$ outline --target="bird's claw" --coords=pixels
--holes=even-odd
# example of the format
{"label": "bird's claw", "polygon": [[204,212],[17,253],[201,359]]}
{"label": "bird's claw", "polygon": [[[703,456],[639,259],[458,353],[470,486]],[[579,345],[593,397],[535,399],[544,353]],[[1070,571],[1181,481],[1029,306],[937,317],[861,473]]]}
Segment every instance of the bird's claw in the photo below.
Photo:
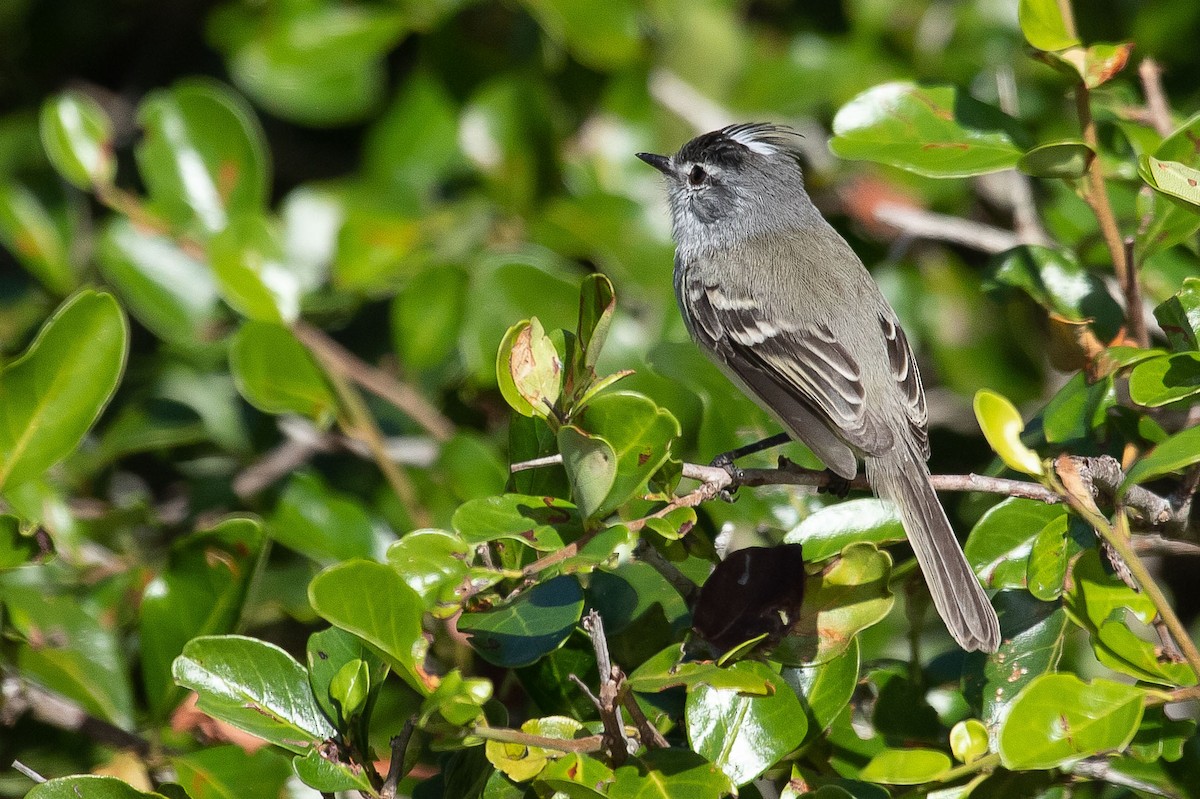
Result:
{"label": "bird's claw", "polygon": [[840,499],[845,499],[851,490],[852,481],[836,473],[829,469],[825,469],[825,473],[828,481],[822,486],[818,487],[818,493],[828,493]]}

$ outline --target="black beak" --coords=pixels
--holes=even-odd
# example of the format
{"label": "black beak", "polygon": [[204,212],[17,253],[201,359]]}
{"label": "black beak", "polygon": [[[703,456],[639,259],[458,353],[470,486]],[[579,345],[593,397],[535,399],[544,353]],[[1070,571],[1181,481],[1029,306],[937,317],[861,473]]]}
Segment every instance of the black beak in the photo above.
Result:
{"label": "black beak", "polygon": [[665,175],[671,176],[673,172],[670,159],[666,156],[649,153],[637,153],[636,156]]}

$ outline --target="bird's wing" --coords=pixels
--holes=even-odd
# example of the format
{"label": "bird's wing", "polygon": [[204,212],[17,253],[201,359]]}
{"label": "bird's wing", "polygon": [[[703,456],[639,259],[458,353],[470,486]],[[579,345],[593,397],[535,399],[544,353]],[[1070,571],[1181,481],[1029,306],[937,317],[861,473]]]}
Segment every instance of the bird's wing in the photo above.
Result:
{"label": "bird's wing", "polygon": [[809,325],[764,317],[758,304],[748,298],[696,280],[681,288],[687,291],[689,324],[694,334],[721,358],[732,372],[779,416],[788,422],[788,408],[774,406],[770,399],[781,393],[810,411],[841,439],[864,453],[875,455],[885,452],[894,444],[891,430],[867,417],[861,369],[853,356],[823,324]]}
{"label": "bird's wing", "polygon": [[885,314],[880,314],[880,322],[886,344],[891,372],[901,389],[901,393],[913,438],[926,461],[930,456],[930,448],[928,438],[928,409],[917,364],[911,348],[902,329],[896,320]]}

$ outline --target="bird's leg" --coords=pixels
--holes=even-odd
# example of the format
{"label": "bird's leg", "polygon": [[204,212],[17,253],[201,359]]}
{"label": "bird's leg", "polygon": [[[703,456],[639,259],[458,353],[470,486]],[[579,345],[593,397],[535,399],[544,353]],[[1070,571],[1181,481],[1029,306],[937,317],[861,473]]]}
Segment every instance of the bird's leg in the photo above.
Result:
{"label": "bird's leg", "polygon": [[818,493],[828,493],[840,499],[845,499],[851,490],[852,485],[852,481],[836,473],[830,469],[826,468],[825,473],[827,480],[826,484],[818,487]]}
{"label": "bird's leg", "polygon": [[788,433],[780,433],[720,454],[711,461],[709,465],[724,469],[730,476],[732,482],[729,488],[722,490],[720,496],[727,501],[732,502],[736,491],[743,478],[742,470],[733,464],[739,458],[788,443],[792,439]]}

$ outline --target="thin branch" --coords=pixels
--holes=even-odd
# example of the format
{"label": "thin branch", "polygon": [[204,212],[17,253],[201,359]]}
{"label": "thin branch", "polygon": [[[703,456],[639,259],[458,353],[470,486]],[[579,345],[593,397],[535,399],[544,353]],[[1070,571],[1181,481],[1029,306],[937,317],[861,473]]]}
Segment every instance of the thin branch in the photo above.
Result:
{"label": "thin branch", "polygon": [[1134,548],[1140,555],[1161,556],[1186,556],[1193,557],[1200,556],[1200,544],[1193,543],[1188,541],[1169,539],[1157,534],[1135,535],[1132,542]]}
{"label": "thin branch", "polygon": [[341,375],[391,403],[410,417],[440,443],[453,437],[455,430],[454,424],[414,388],[384,371],[366,363],[331,338],[318,328],[299,320],[292,328],[297,337],[318,359],[329,370]]}
{"label": "thin branch", "polygon": [[612,663],[602,619],[599,613],[593,609],[582,619],[582,625],[592,641],[600,680],[598,703],[603,729],[604,749],[612,763],[619,766],[637,749],[636,743],[631,740],[626,732],[618,699],[623,686],[624,676],[622,671]]}
{"label": "thin branch", "polygon": [[1097,757],[1079,761],[1067,768],[1072,775],[1086,779],[1108,783],[1112,785],[1174,799],[1182,799],[1182,794],[1166,790],[1161,784],[1144,781],[1113,768],[1111,763],[1107,758]]}
{"label": "thin branch", "polygon": [[472,728],[471,734],[483,739],[566,752],[589,753],[603,751],[603,736],[595,735],[574,739],[561,739],[527,733],[513,729],[476,726]]}
{"label": "thin branch", "polygon": [[1131,338],[1142,348],[1148,348],[1150,344],[1149,334],[1145,318],[1145,311],[1138,278],[1137,262],[1135,256],[1135,237],[1129,236],[1124,239],[1125,262],[1128,266],[1125,283],[1121,286],[1126,302],[1128,330]]}
{"label": "thin branch", "polygon": [[907,235],[915,238],[948,242],[992,254],[1002,252],[1018,245],[1023,240],[1017,235],[1004,229],[969,220],[890,202],[879,202],[873,209],[874,218],[880,222],[895,228]]}
{"label": "thin branch", "polygon": [[563,460],[561,453],[511,464],[510,469],[510,473],[514,474],[518,472],[533,469],[562,464]]}
{"label": "thin branch", "polygon": [[387,776],[379,794],[380,799],[395,799],[399,782],[405,772],[403,768],[408,746],[416,724],[416,716],[410,716],[406,721],[400,733],[390,740],[391,754]]}
{"label": "thin branch", "polygon": [[1146,102],[1146,109],[1148,118],[1154,128],[1159,135],[1165,138],[1173,132],[1173,125],[1170,109],[1166,99],[1161,80],[1162,69],[1155,59],[1148,57],[1139,62],[1138,74],[1141,81]]}
{"label": "thin branch", "polygon": [[1077,460],[1064,455],[1056,458],[1053,469],[1062,483],[1064,497],[1070,507],[1092,526],[1096,531],[1122,558],[1140,589],[1152,601],[1159,615],[1170,631],[1185,658],[1194,671],[1200,674],[1200,651],[1145,565],[1138,556],[1130,541],[1127,515],[1118,507],[1115,529],[1098,509],[1094,501],[1092,489],[1086,482],[1080,472]]}
{"label": "thin branch", "polygon": [[148,755],[153,747],[149,740],[88,714],[79,704],[57,693],[22,678],[5,674],[0,682],[0,694],[5,700],[0,712],[0,726],[12,727],[27,711],[38,721],[62,730],[79,733],[90,739],[118,749],[129,749],[142,756]]}
{"label": "thin branch", "polygon": [[27,766],[19,760],[12,760],[12,768],[36,783],[44,783],[49,780],[33,769]]}

